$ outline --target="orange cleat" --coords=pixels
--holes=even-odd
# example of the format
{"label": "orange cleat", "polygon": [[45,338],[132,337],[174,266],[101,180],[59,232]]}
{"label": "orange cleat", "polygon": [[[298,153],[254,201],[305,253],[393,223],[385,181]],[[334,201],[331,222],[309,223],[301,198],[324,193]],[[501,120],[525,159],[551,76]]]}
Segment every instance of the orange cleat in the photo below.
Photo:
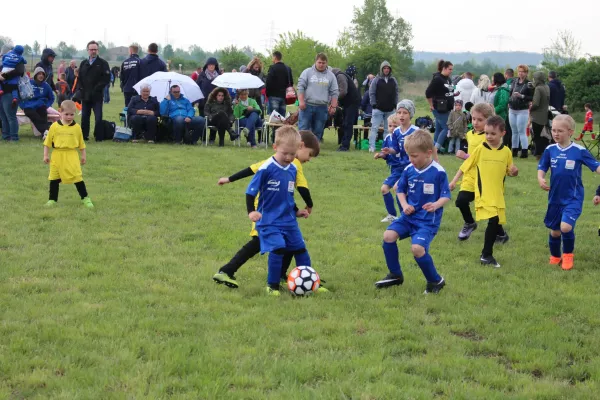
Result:
{"label": "orange cleat", "polygon": [[549,264],[552,265],[560,265],[561,261],[561,257],[558,257],[550,256],[550,260]]}
{"label": "orange cleat", "polygon": [[564,270],[571,270],[573,267],[573,260],[574,256],[571,252],[570,254],[566,253],[564,255],[563,253],[562,268]]}

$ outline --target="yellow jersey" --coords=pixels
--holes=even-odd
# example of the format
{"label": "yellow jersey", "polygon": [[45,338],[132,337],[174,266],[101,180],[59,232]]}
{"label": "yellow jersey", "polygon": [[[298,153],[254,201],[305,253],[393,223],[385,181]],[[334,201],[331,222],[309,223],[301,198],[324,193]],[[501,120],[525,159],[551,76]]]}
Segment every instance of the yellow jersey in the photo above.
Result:
{"label": "yellow jersey", "polygon": [[[485,142],[485,132],[475,132],[473,129],[466,134],[465,138],[468,144],[467,154],[472,155],[476,148]],[[477,171],[473,170],[468,173],[465,173],[462,179],[462,183],[460,189],[462,191],[475,192],[476,172]]]}
{"label": "yellow jersey", "polygon": [[64,125],[61,120],[52,124],[43,145],[50,148],[54,147],[51,158],[49,178],[50,181],[59,179],[66,184],[79,182],[83,180],[79,157],[77,149],[83,150],[86,146],[83,137],[81,127],[73,121],[70,125]]}
{"label": "yellow jersey", "polygon": [[85,149],[86,147],[83,137],[81,127],[74,121],[69,125],[63,125],[62,121],[58,121],[53,123],[50,128],[47,136],[44,142],[44,146],[57,149]]}

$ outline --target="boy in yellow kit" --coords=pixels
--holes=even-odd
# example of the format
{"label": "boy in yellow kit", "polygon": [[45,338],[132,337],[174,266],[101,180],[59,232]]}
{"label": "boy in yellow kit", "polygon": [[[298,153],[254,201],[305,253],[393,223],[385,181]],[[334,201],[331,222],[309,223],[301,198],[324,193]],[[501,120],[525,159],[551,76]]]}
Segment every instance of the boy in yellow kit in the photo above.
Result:
{"label": "boy in yellow kit", "polygon": [[[61,103],[60,112],[62,119],[52,124],[44,141],[44,163],[50,164],[50,172],[48,178],[50,182],[49,196],[49,200],[45,205],[50,207],[55,205],[58,201],[59,185],[61,182],[67,184],[74,183],[80,196],[84,205],[88,208],[94,208],[93,204],[88,195],[85,184],[83,180],[81,166],[86,163],[86,147],[84,142],[81,128],[74,120],[76,109],[75,103],[69,100],[66,100]],[[52,146],[53,150],[51,159],[50,161],[49,150]],[[81,152],[81,159],[80,161],[77,149]]]}

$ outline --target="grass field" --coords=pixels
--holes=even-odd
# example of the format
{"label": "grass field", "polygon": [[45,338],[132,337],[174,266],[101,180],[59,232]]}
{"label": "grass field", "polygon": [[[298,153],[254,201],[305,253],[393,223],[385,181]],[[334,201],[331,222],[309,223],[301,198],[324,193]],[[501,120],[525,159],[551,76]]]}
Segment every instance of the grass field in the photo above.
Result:
{"label": "grass field", "polygon": [[[403,286],[379,291],[372,284],[387,273],[381,248],[384,208],[379,189],[387,171],[383,162],[374,160],[365,152],[336,153],[333,132],[327,132],[323,153],[304,167],[315,203],[311,218],[299,222],[315,267],[326,281],[332,292],[303,299],[265,296],[266,257],[256,257],[240,270],[238,291],[213,284],[212,275],[247,241],[250,224],[244,210],[245,181],[218,188],[217,180],[272,154],[265,150],[137,144],[89,143],[84,177],[96,209],[84,209],[73,185],[62,185],[58,207],[46,210],[48,168],[42,163],[42,145],[24,128],[20,144],[0,143],[0,165],[3,175],[0,206],[0,398],[115,399],[281,399],[598,399],[600,369],[598,235],[599,211],[590,202],[600,178],[585,171],[587,196],[583,215],[578,224],[575,267],[570,273],[548,266],[547,233],[543,225],[547,195],[537,187],[535,160],[517,161],[521,176],[507,179],[506,190],[509,243],[494,251],[502,269],[484,268],[477,262],[483,242],[483,226],[464,244],[455,239],[462,224],[458,210],[450,202],[430,253],[448,284],[440,295],[422,295],[426,282],[410,254],[410,243],[399,244],[406,281]],[[440,158],[451,177],[460,163],[452,156]],[[116,93],[106,115],[116,117],[122,98]]]}

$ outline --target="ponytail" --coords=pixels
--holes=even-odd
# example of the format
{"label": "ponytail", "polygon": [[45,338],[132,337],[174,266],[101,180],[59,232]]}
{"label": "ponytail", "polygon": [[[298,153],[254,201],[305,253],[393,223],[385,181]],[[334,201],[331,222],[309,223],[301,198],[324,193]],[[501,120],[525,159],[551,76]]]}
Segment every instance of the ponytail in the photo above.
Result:
{"label": "ponytail", "polygon": [[440,72],[441,73],[443,69],[445,69],[454,65],[449,61],[444,61],[442,58],[438,63],[438,72]]}

